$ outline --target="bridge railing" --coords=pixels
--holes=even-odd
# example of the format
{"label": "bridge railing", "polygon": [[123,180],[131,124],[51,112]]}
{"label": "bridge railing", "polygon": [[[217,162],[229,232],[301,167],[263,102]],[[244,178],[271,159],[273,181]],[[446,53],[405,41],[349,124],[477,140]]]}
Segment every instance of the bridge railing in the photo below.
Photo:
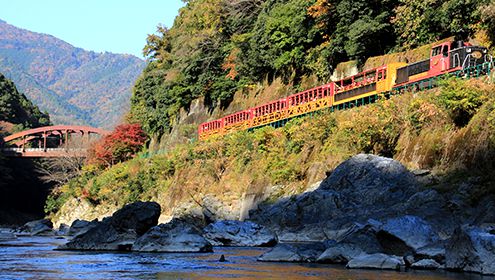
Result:
{"label": "bridge railing", "polygon": [[18,153],[27,152],[59,152],[63,151],[72,152],[83,152],[87,151],[87,149],[81,148],[71,148],[67,149],[63,148],[45,148],[47,149],[41,148],[23,148],[11,147],[8,147],[4,148],[0,148],[0,150],[8,152],[20,152]]}

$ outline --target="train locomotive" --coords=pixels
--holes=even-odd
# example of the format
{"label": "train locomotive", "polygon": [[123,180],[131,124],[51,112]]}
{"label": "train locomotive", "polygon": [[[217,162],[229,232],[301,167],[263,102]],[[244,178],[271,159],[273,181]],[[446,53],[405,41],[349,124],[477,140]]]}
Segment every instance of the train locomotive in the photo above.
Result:
{"label": "train locomotive", "polygon": [[412,63],[397,62],[370,69],[349,77],[317,87],[306,90],[275,101],[229,115],[219,119],[200,124],[198,131],[199,140],[204,140],[215,135],[224,135],[233,131],[250,129],[268,125],[283,123],[292,118],[325,109],[339,110],[373,103],[382,95],[388,95],[402,92],[406,90],[420,90],[435,86],[436,78],[447,74],[465,77],[477,76],[490,73],[493,66],[493,59],[485,47],[477,46],[461,41],[448,41],[433,46],[428,59]]}

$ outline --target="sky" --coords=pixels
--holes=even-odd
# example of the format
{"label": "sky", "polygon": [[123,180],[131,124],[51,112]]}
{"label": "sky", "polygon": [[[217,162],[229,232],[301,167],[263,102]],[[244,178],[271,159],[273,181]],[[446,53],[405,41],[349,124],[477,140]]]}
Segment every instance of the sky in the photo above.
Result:
{"label": "sky", "polygon": [[171,27],[180,7],[185,4],[180,0],[0,0],[0,18],[10,24],[21,28],[40,33],[50,34],[71,44],[76,47],[97,52],[127,53],[142,58],[142,50],[146,42],[147,35],[155,32],[158,24]]}

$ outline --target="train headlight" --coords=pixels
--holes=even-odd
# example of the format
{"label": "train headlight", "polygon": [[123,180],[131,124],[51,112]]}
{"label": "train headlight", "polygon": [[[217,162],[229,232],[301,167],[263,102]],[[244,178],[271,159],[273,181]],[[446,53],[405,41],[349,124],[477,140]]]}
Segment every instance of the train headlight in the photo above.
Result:
{"label": "train headlight", "polygon": [[484,49],[483,52],[484,53],[486,54],[487,53],[487,49]]}
{"label": "train headlight", "polygon": [[472,49],[471,48],[467,48],[467,51],[468,53],[472,51]]}
{"label": "train headlight", "polygon": [[482,54],[480,51],[476,51],[471,54],[473,58],[474,57],[475,59],[479,59],[482,58],[483,55]]}

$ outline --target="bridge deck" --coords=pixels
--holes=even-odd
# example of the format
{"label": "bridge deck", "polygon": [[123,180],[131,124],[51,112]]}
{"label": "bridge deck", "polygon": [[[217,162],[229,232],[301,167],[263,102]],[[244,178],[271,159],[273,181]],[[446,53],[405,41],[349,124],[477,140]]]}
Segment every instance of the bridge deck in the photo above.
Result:
{"label": "bridge deck", "polygon": [[24,149],[20,148],[1,148],[0,151],[2,154],[8,157],[25,157],[36,158],[59,157],[87,157],[87,149],[69,149],[67,150],[63,148],[50,148],[46,149],[40,148],[28,148]]}

